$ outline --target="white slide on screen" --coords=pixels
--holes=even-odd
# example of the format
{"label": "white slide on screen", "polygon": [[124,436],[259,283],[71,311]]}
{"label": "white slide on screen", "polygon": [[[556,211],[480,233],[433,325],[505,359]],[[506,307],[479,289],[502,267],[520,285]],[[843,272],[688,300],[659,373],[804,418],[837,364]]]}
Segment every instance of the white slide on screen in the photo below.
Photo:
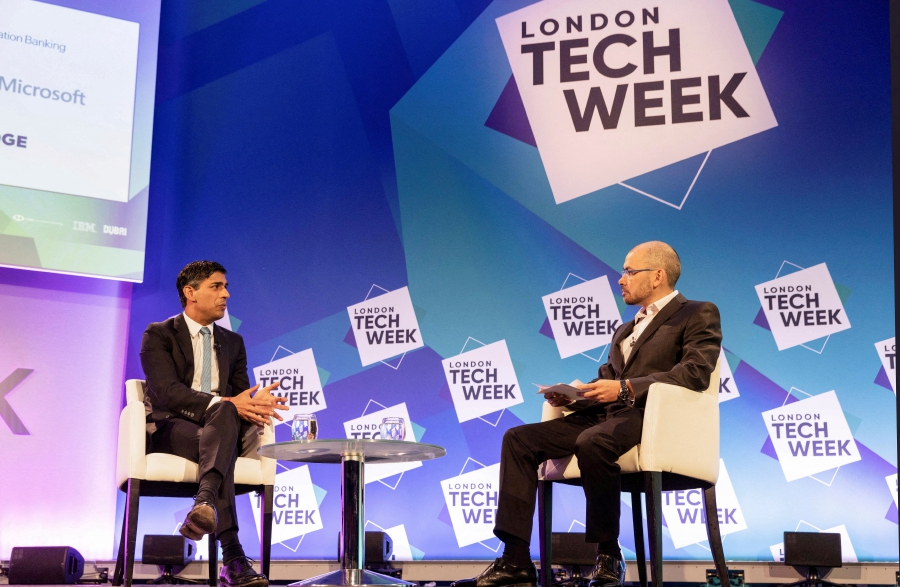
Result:
{"label": "white slide on screen", "polygon": [[1,184],[50,192],[121,202],[128,202],[132,154],[132,141],[138,56],[139,24],[132,22],[30,0],[0,0],[0,132],[6,144],[0,178]]}

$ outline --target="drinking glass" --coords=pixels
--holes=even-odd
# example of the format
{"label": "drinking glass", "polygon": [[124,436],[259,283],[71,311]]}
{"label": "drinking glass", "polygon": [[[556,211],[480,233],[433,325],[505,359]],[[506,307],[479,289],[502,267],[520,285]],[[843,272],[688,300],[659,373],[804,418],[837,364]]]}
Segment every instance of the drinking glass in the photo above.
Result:
{"label": "drinking glass", "polygon": [[396,440],[401,441],[405,440],[405,422],[403,417],[387,417],[382,420],[380,430],[382,439],[387,440]]}
{"label": "drinking glass", "polygon": [[292,440],[315,440],[317,437],[317,419],[315,414],[296,414],[293,419],[291,426]]}

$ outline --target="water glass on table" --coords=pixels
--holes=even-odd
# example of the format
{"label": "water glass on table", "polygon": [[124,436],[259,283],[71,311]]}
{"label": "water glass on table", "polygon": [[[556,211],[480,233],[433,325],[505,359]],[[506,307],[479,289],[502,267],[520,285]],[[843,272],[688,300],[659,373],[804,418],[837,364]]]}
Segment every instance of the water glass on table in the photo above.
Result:
{"label": "water glass on table", "polygon": [[316,414],[296,414],[293,419],[291,425],[292,439],[296,441],[301,440],[316,440],[318,431]]}
{"label": "water glass on table", "polygon": [[405,440],[405,435],[406,431],[404,418],[400,417],[387,417],[382,420],[380,430],[381,438],[384,440],[390,440],[401,441]]}

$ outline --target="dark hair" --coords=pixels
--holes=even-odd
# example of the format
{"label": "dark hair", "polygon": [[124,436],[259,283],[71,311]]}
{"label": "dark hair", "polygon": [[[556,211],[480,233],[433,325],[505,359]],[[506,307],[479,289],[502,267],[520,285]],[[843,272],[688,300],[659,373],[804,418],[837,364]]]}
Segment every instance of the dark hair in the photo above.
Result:
{"label": "dark hair", "polygon": [[201,260],[192,262],[185,266],[180,272],[177,278],[176,283],[177,288],[182,307],[185,308],[187,303],[183,290],[185,286],[189,286],[194,289],[198,288],[201,283],[215,273],[220,272],[226,275],[227,271],[220,263],[212,261]]}

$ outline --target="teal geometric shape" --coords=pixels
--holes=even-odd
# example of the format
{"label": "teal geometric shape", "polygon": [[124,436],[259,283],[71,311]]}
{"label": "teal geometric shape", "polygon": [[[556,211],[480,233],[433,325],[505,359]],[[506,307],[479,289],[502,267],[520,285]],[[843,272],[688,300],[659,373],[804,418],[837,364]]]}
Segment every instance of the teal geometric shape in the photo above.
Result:
{"label": "teal geometric shape", "polygon": [[414,441],[420,442],[426,430],[425,428],[411,421],[410,424],[413,429]]}
{"label": "teal geometric shape", "polygon": [[738,356],[734,354],[729,351],[725,350],[725,356],[732,373],[736,371],[741,360]]}
{"label": "teal geometric shape", "polygon": [[428,311],[414,304],[413,306],[414,312],[416,316],[418,322],[422,322],[424,318]]}
{"label": "teal geometric shape", "polygon": [[313,488],[317,503],[317,506],[321,506],[322,503],[327,492],[326,490],[314,484],[313,483]]}
{"label": "teal geometric shape", "polygon": [[784,13],[774,8],[749,0],[728,0],[734,16],[754,64],[757,64],[761,56]]}
{"label": "teal geometric shape", "polygon": [[320,378],[320,383],[323,387],[326,384],[331,374],[327,371],[320,367],[316,367]]}
{"label": "teal geometric shape", "polygon": [[232,332],[237,332],[242,322],[242,321],[233,315],[229,314],[229,318]]}
{"label": "teal geometric shape", "polygon": [[414,561],[424,560],[425,554],[424,552],[411,545],[410,546],[411,553]]}
{"label": "teal geometric shape", "polygon": [[844,411],[844,415],[846,419],[852,435],[855,435],[858,429],[862,422],[862,419],[854,415]]}
{"label": "teal geometric shape", "polygon": [[850,295],[852,290],[844,285],[839,284],[835,282],[834,285],[838,294],[842,304],[846,304],[846,302]]}

